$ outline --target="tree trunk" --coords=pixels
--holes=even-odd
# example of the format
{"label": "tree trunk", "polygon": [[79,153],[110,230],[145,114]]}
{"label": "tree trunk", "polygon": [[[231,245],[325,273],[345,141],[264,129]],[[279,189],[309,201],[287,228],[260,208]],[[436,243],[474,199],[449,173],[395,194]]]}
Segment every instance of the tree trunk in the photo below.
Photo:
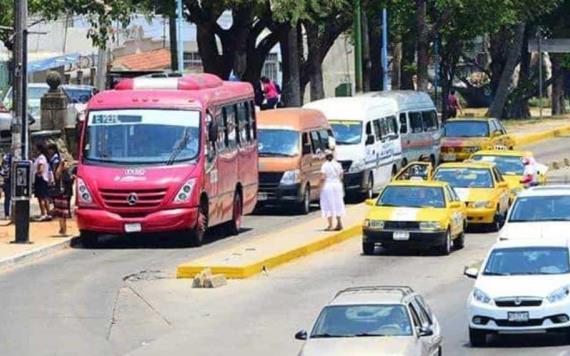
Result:
{"label": "tree trunk", "polygon": [[383,74],[382,70],[381,47],[381,40],[380,13],[375,12],[370,16],[368,25],[369,31],[370,65],[371,65],[370,72],[370,91],[379,91],[383,89]]}
{"label": "tree trunk", "polygon": [[403,46],[401,40],[398,39],[395,43],[393,51],[392,70],[392,81],[391,86],[393,90],[400,90],[401,86],[401,75],[402,71],[401,68],[402,62]]}
{"label": "tree trunk", "polygon": [[429,48],[428,39],[428,33],[426,21],[427,13],[427,0],[416,0],[416,9],[417,33],[417,91],[427,91],[428,87],[428,67],[429,63],[428,46]]}
{"label": "tree trunk", "polygon": [[503,112],[509,92],[509,86],[511,85],[514,71],[520,59],[526,26],[526,22],[521,22],[516,26],[514,38],[508,52],[507,60],[505,65],[492,103],[488,111],[487,116],[499,118],[503,118]]}
{"label": "tree trunk", "polygon": [[519,79],[517,85],[517,89],[511,95],[509,107],[506,110],[506,118],[527,119],[531,117],[530,110],[528,103],[529,99],[527,93],[529,86],[536,86],[530,79],[530,70],[531,54],[526,49],[528,46],[528,42],[531,32],[527,29],[524,36],[519,73]]}
{"label": "tree trunk", "polygon": [[213,28],[216,24],[208,23],[204,23],[202,24],[197,24],[197,42],[204,72],[215,74],[223,78],[226,77],[229,72],[225,67],[221,56],[218,51],[215,32]]}
{"label": "tree trunk", "polygon": [[363,79],[363,92],[369,92],[371,85],[371,64],[370,53],[369,30],[368,18],[364,12],[362,15],[362,57]]}
{"label": "tree trunk", "polygon": [[556,53],[551,53],[550,57],[552,64],[552,76],[553,80],[552,93],[552,115],[562,115],[566,113],[565,102],[565,88],[564,71],[562,65],[563,55]]}
{"label": "tree trunk", "polygon": [[169,35],[171,63],[171,71],[178,71],[178,58],[177,54],[178,50],[177,34],[176,17],[173,13],[168,16],[169,28]]}
{"label": "tree trunk", "polygon": [[[307,39],[308,55],[306,60],[307,64],[306,69],[308,72],[308,80],[310,84],[310,97],[311,101],[319,100],[325,97],[322,67],[322,61],[321,44],[319,38],[319,25],[309,21],[307,21],[304,25],[306,31]],[[303,92],[307,84],[301,81],[301,89]]]}
{"label": "tree trunk", "polygon": [[508,45],[511,39],[511,30],[507,28],[502,28],[501,30],[490,36],[489,41],[490,45],[489,48],[491,60],[489,67],[490,73],[490,84],[492,93],[496,93],[500,80],[501,76],[507,60],[508,49]]}
{"label": "tree trunk", "polygon": [[285,106],[292,107],[296,107],[301,106],[300,64],[299,62],[298,33],[297,27],[291,27],[280,43],[283,62],[283,84],[281,100]]}
{"label": "tree trunk", "polygon": [[401,73],[401,82],[400,89],[405,90],[414,90],[413,78],[415,70],[414,71],[415,49],[415,42],[413,36],[406,35],[403,40],[402,52]]}

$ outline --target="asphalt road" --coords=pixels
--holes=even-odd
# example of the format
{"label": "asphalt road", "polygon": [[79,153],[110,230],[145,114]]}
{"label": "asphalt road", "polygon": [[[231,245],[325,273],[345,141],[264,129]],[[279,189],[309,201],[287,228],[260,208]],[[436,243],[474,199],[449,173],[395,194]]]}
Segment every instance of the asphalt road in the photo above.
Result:
{"label": "asphalt road", "polygon": [[[248,230],[238,237],[219,239],[216,232],[202,248],[190,248],[174,236],[150,236],[106,239],[98,249],[73,248],[55,256],[0,274],[0,355],[122,355],[128,353],[150,355],[293,355],[301,345],[292,338],[295,330],[309,327],[322,305],[328,301],[338,289],[353,285],[387,283],[407,284],[424,293],[439,317],[444,329],[445,353],[451,355],[535,355],[539,352],[545,355],[563,355],[570,346],[563,346],[560,338],[526,338],[522,340],[493,340],[492,348],[476,350],[469,348],[465,325],[464,302],[473,282],[462,278],[463,266],[481,259],[496,237],[491,234],[468,234],[466,249],[445,257],[412,254],[367,256],[360,255],[360,240],[354,239],[250,280],[235,282],[216,290],[192,290],[189,281],[173,279],[173,272],[178,263],[231,245],[255,238],[261,234],[299,221],[308,217],[290,216],[277,210],[246,218],[243,226]],[[559,138],[530,148],[541,162],[563,158],[569,151],[570,138]],[[565,172],[557,172],[557,176],[565,176]]]}

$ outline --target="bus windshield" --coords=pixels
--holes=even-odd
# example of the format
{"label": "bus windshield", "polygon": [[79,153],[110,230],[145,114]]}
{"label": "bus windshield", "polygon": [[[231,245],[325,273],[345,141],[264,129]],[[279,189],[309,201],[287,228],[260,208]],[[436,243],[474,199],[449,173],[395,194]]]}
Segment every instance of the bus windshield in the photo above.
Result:
{"label": "bus windshield", "polygon": [[106,110],[90,112],[83,151],[84,157],[87,161],[117,164],[171,164],[195,159],[199,153],[200,129],[200,113],[196,111],[170,110],[137,110]]}
{"label": "bus windshield", "polygon": [[260,128],[258,134],[259,156],[283,156],[292,157],[297,155],[299,151],[299,132],[285,129],[266,129]]}
{"label": "bus windshield", "polygon": [[362,133],[362,122],[358,121],[344,120],[334,120],[329,122],[335,134],[336,143],[340,145],[360,144],[361,141]]}

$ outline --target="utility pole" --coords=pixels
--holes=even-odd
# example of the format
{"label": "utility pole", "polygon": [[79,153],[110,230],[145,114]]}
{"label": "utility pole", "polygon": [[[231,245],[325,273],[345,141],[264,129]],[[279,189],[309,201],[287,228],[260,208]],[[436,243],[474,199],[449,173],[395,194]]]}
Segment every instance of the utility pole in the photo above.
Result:
{"label": "utility pole", "polygon": [[388,80],[389,82],[388,67],[388,19],[387,10],[385,7],[382,12],[382,54],[381,59],[382,57],[383,79],[383,91],[388,91],[389,85]]}
{"label": "utility pole", "polygon": [[183,73],[184,71],[184,64],[183,60],[184,46],[183,36],[182,32],[183,14],[182,0],[177,0],[177,24],[178,50],[178,72]]}
{"label": "utility pole", "polygon": [[[23,189],[26,193],[20,197],[13,193],[14,206],[15,228],[15,243],[29,243],[29,213],[30,215],[29,195],[30,181],[31,175],[28,175],[30,169],[30,165],[22,169],[17,167],[24,167],[29,156],[28,145],[27,91],[27,17],[28,5],[27,0],[14,0],[15,16],[15,37],[13,57],[14,59],[14,116],[12,132],[12,140],[14,164],[15,169],[12,170],[12,192],[19,192]],[[14,177],[14,172],[18,173]]]}
{"label": "utility pole", "polygon": [[361,18],[362,14],[361,9],[361,0],[355,0],[354,15],[354,35],[355,57],[355,90],[357,93],[363,91],[363,79],[362,56],[362,27]]}

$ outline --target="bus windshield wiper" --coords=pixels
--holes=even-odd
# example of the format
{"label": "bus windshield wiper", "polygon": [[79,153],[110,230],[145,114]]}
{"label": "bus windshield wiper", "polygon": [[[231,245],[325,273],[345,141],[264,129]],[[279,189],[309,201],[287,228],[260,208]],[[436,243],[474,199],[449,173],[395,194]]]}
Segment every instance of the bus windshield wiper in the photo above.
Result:
{"label": "bus windshield wiper", "polygon": [[171,154],[166,164],[167,165],[172,165],[174,162],[176,158],[183,150],[187,145],[189,141],[190,137],[190,131],[191,133],[190,127],[186,127],[184,133],[184,135]]}

